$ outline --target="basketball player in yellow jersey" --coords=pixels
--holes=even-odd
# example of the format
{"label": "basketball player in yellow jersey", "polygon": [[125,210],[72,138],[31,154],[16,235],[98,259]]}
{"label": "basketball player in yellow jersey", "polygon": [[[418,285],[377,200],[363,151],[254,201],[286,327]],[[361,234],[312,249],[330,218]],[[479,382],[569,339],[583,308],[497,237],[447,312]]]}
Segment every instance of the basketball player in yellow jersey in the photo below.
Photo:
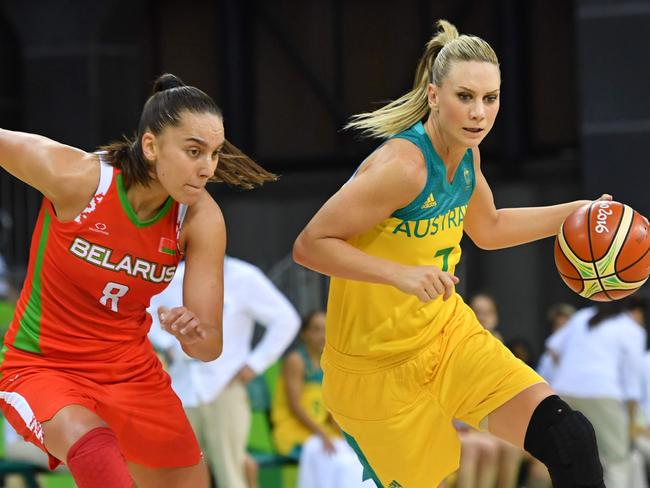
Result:
{"label": "basketball player in yellow jersey", "polygon": [[428,43],[418,67],[413,90],[379,110],[355,116],[348,126],[388,140],[365,160],[353,177],[323,206],[295,241],[294,259],[305,266],[332,277],[327,314],[327,341],[322,362],[324,373],[323,393],[326,404],[365,466],[365,478],[372,478],[378,487],[433,488],[458,466],[459,442],[451,421],[455,417],[477,428],[483,428],[538,457],[549,468],[555,487],[604,487],[593,428],[582,414],[569,408],[536,373],[515,358],[499,341],[481,327],[473,313],[453,289],[458,280],[453,274],[460,257],[459,244],[463,230],[482,249],[501,249],[554,235],[565,217],[587,201],[578,201],[547,207],[496,209],[489,186],[481,172],[478,145],[492,128],[499,108],[500,73],[497,58],[491,47],[479,37],[460,35],[451,23],[438,21],[439,31]]}

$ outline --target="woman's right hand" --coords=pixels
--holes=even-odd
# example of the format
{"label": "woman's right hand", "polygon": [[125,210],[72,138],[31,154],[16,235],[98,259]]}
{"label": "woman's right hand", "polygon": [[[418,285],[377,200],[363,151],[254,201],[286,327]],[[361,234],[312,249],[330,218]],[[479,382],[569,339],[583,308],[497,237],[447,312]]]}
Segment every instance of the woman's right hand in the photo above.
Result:
{"label": "woman's right hand", "polygon": [[335,453],[336,451],[335,447],[332,441],[327,434],[323,431],[317,433],[318,436],[321,440],[323,444],[323,448],[327,454],[331,455]]}
{"label": "woman's right hand", "polygon": [[449,299],[453,293],[455,285],[459,283],[459,278],[454,275],[435,266],[404,266],[401,271],[395,275],[393,286],[406,293],[417,296],[423,302],[428,302],[436,299],[439,295],[443,295],[443,300]]}

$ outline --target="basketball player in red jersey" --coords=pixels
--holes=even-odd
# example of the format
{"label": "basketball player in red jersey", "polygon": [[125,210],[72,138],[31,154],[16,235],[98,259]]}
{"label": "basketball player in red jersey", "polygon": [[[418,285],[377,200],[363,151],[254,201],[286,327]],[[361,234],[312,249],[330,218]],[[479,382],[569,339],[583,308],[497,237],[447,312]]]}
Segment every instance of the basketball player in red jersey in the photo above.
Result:
{"label": "basketball player in red jersey", "polygon": [[168,74],[159,78],[142,112],[136,138],[114,143],[90,154],[36,135],[0,130],[0,166],[44,194],[44,198],[32,240],[28,272],[12,322],[0,353],[0,407],[17,432],[49,453],[51,468],[65,460],[79,488],[146,487],[208,487],[208,477],[194,433],[146,336],[151,322],[146,310],[152,295],[161,292],[172,278],[181,255],[185,257],[184,307],[160,311],[162,326],[175,336],[189,356],[207,361],[219,357],[222,346],[222,269],[225,246],[225,225],[219,207],[204,188],[208,181],[221,181],[248,188],[275,178],[225,140],[221,111],[208,95]]}

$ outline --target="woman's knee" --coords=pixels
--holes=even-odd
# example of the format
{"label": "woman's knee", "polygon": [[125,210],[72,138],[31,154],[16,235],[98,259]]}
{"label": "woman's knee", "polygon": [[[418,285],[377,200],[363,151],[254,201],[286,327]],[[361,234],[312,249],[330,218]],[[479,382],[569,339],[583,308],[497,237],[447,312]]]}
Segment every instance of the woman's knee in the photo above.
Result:
{"label": "woman's knee", "polygon": [[81,405],[68,405],[57,412],[49,421],[43,422],[44,445],[52,455],[65,462],[69,450],[80,438],[90,431],[98,427],[106,427],[106,423],[95,413],[91,410]]}

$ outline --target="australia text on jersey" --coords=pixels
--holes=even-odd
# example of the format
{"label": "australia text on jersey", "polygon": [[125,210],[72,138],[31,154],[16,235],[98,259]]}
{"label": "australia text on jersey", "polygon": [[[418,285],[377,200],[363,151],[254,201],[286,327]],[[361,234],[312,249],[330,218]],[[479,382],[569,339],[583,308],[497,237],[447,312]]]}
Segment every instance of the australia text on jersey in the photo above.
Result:
{"label": "australia text on jersey", "polygon": [[170,282],[174,275],[177,266],[167,266],[152,262],[126,254],[118,261],[111,262],[112,249],[90,242],[80,237],[76,237],[69,248],[70,252],[77,257],[93,265],[115,272],[122,272],[130,276],[135,277],[139,276],[146,281],[157,283],[166,282]]}
{"label": "australia text on jersey", "polygon": [[432,218],[412,221],[406,220],[402,220],[394,228],[393,233],[409,237],[413,237],[422,238],[431,235],[435,235],[448,229],[461,227],[466,212],[467,204],[453,208],[446,213]]}

